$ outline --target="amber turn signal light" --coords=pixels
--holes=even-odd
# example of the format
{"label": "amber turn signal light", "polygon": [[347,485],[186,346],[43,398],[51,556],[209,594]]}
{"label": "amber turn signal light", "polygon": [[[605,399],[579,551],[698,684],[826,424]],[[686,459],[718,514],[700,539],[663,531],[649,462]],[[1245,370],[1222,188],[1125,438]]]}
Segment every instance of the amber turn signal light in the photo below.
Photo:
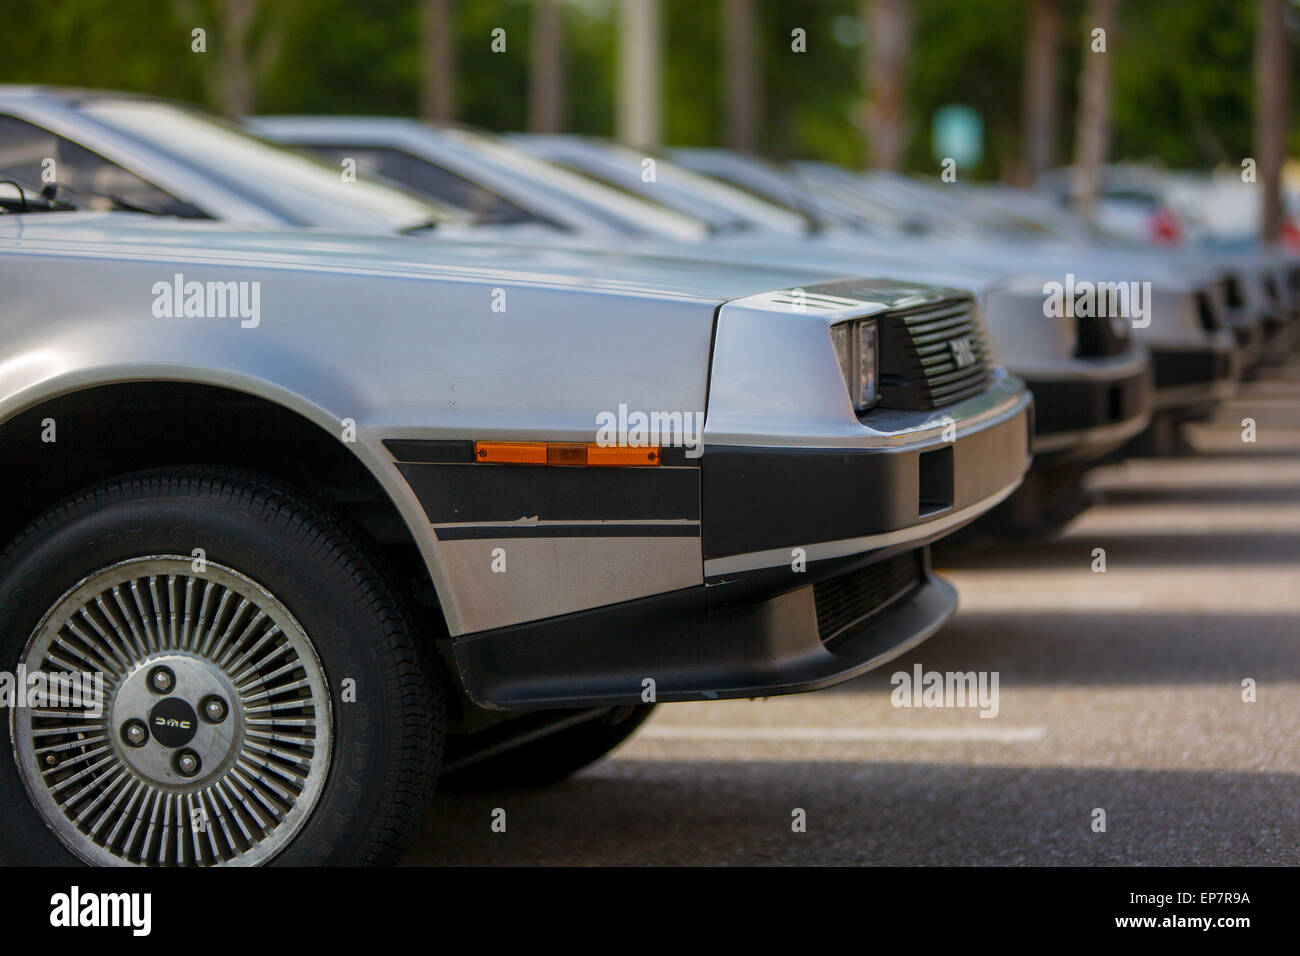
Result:
{"label": "amber turn signal light", "polygon": [[478,463],[570,466],[627,467],[659,466],[661,462],[661,449],[657,446],[604,446],[580,443],[541,443],[476,441],[474,457]]}

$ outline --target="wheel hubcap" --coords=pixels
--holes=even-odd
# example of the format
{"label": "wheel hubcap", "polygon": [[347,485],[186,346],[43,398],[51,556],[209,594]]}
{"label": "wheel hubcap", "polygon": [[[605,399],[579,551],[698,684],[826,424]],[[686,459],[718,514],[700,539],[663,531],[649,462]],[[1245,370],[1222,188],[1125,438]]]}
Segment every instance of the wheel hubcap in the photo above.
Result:
{"label": "wheel hubcap", "polygon": [[102,674],[102,706],[82,700],[79,707],[54,697],[10,712],[16,761],[29,795],[57,837],[83,860],[100,864],[207,865],[263,863],[280,851],[305,824],[323,789],[332,750],[330,703],[322,666],[306,633],[274,595],[237,571],[208,561],[203,572],[193,572],[189,558],[160,554],[122,562],[89,575],[59,599],[36,628],[23,655],[28,674]]}

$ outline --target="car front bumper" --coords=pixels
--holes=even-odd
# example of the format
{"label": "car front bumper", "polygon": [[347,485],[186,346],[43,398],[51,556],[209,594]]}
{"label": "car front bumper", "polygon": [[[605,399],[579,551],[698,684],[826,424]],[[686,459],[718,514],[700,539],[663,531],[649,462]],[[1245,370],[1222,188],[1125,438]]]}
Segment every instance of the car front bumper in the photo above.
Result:
{"label": "car front bumper", "polygon": [[903,653],[936,631],[957,607],[955,590],[930,572],[927,545],[992,508],[1018,487],[1030,463],[1033,399],[1017,379],[1004,379],[994,403],[976,421],[955,420],[947,437],[944,428],[898,432],[896,442],[867,447],[707,446],[700,464],[704,584],[646,598],[458,637],[450,642],[450,655],[466,692],[477,705],[494,709],[596,706],[766,696],[813,690],[852,678]]}
{"label": "car front bumper", "polygon": [[1119,446],[1145,428],[1149,422],[1154,403],[1154,372],[1149,364],[1137,369],[1127,368],[1122,374],[1066,379],[1026,378],[1035,399],[1035,429],[1032,448],[1036,457],[1051,456],[1054,460],[1098,457]]}
{"label": "car front bumper", "polygon": [[1186,348],[1159,347],[1151,350],[1155,381],[1155,408],[1157,412],[1169,412],[1192,417],[1209,412],[1220,402],[1233,396],[1238,388],[1243,369],[1242,353],[1232,345],[1217,345]]}
{"label": "car front bumper", "polygon": [[[930,571],[928,548],[893,552],[872,564],[809,573],[820,580],[765,597],[732,602],[699,588],[457,640],[453,645],[454,660],[467,693],[479,706],[502,710],[619,705],[774,696],[820,689],[856,677],[906,652],[936,632],[957,609],[957,591]],[[828,638],[818,626],[819,589],[854,577],[872,576],[881,596],[871,613]],[[891,579],[900,585],[889,594]]]}

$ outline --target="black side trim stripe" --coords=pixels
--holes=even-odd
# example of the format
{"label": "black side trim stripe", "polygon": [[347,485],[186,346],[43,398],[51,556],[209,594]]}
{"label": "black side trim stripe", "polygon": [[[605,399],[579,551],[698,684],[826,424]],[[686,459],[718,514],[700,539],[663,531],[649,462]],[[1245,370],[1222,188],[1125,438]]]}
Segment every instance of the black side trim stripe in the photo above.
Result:
{"label": "black side trim stripe", "polygon": [[700,520],[700,471],[694,468],[594,468],[511,465],[462,465],[401,462],[398,466],[433,525],[487,522],[515,523],[525,518],[546,522]]}
{"label": "black side trim stripe", "polygon": [[523,538],[644,537],[699,537],[701,527],[697,524],[599,524],[595,525],[561,525],[465,526],[434,528],[439,541],[464,540]]}
{"label": "black side trim stripe", "polygon": [[467,440],[447,440],[443,441],[427,440],[385,439],[383,444],[396,460],[406,462],[446,464],[474,464],[474,442]]}

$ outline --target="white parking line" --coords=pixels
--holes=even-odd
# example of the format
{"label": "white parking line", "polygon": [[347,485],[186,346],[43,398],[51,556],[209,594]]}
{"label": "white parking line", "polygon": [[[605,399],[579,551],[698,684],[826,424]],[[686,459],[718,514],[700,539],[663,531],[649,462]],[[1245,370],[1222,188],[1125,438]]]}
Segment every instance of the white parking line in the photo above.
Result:
{"label": "white parking line", "polygon": [[1003,728],[978,726],[939,728],[918,728],[884,727],[862,728],[826,727],[720,727],[674,725],[647,726],[637,736],[645,739],[743,741],[798,741],[857,742],[888,741],[917,742],[967,742],[1024,743],[1040,741],[1046,737],[1046,727],[1019,727]]}

